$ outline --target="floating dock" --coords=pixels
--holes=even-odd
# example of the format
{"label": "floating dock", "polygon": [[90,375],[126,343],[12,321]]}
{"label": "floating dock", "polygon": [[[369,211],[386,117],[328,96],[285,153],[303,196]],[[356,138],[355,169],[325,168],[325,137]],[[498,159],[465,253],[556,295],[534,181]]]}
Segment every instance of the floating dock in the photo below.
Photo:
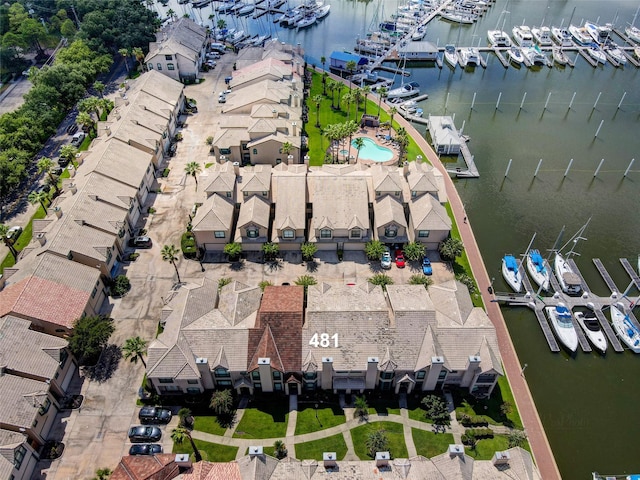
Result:
{"label": "floating dock", "polygon": [[599,258],[593,258],[593,262],[612,294],[618,294],[619,290],[613,281],[611,277]]}
{"label": "floating dock", "polygon": [[629,276],[630,276],[636,287],[636,288],[640,290],[640,278],[629,262],[626,258],[621,258],[619,259],[623,267]]}

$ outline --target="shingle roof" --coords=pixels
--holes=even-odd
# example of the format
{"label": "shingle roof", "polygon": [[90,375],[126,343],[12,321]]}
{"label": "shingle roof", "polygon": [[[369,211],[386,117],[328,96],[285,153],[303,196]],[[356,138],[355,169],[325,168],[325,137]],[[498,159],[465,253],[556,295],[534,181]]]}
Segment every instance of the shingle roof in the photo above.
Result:
{"label": "shingle roof", "polygon": [[452,225],[451,220],[447,213],[445,208],[431,195],[427,194],[411,199],[409,203],[409,208],[415,230],[450,230]]}
{"label": "shingle roof", "polygon": [[216,193],[212,195],[198,208],[196,215],[192,223],[194,231],[210,231],[217,230],[230,231],[232,227],[234,211],[234,205],[224,197]]}
{"label": "shingle roof", "polygon": [[282,175],[276,174],[272,177],[273,187],[273,195],[275,206],[275,216],[273,224],[274,230],[274,235],[277,235],[277,229],[282,229],[285,227],[296,229],[304,229],[306,226],[306,205],[307,201],[306,186],[306,177],[304,174],[290,175]]}
{"label": "shingle roof", "polygon": [[253,195],[241,204],[237,222],[237,227],[239,229],[252,224],[265,228],[269,228],[270,218],[270,202],[266,199],[258,195]]}
{"label": "shingle roof", "polygon": [[374,205],[374,216],[377,229],[393,223],[402,227],[407,228],[407,223],[405,217],[403,206],[397,197],[388,194],[381,197],[376,198]]}
{"label": "shingle roof", "polygon": [[368,200],[367,180],[363,177],[337,176],[320,176],[308,175],[309,201],[313,203],[313,215],[311,223],[311,230],[322,228],[323,219],[329,220],[333,229],[346,229],[356,221],[365,229],[369,229]]}
{"label": "shingle roof", "polygon": [[49,385],[44,382],[5,373],[0,376],[0,391],[3,392],[0,398],[0,424],[10,425],[16,427],[30,428],[34,419],[38,414],[38,409],[47,396],[49,389]]}

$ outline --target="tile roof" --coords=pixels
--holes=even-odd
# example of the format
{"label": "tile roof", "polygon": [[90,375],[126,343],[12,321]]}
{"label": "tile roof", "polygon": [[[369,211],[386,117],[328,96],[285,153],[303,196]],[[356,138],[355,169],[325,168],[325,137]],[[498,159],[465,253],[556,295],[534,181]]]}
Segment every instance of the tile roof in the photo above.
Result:
{"label": "tile roof", "polygon": [[34,420],[38,414],[38,409],[47,396],[49,389],[49,385],[44,382],[6,373],[0,376],[0,389],[3,393],[0,397],[0,424],[9,425],[16,427],[30,428]]}
{"label": "tile roof", "polygon": [[269,77],[274,80],[280,80],[290,78],[292,74],[292,68],[290,64],[287,64],[280,60],[275,58],[268,58],[238,69],[233,75],[233,79],[230,84],[233,88],[238,88],[248,84],[254,83],[263,78]]}
{"label": "tile roof", "polygon": [[222,164],[215,163],[212,167],[205,169],[199,180],[204,187],[204,191],[210,194],[213,193],[217,193],[234,192],[236,183],[236,175],[233,169],[232,162],[226,162]]}
{"label": "tile roof", "polygon": [[241,171],[241,175],[238,179],[239,188],[241,192],[257,192],[261,193],[265,191],[270,193],[271,187],[271,167],[268,165],[258,165],[251,167],[246,167]]}
{"label": "tile roof", "polygon": [[180,472],[180,468],[175,462],[175,454],[161,454],[157,455],[124,456],[109,478],[112,480],[170,480],[178,476]]}
{"label": "tile roof", "polygon": [[444,179],[441,172],[426,162],[414,161],[416,162],[409,162],[408,169],[407,180],[410,191],[416,191],[418,194],[429,193],[436,196],[441,203],[445,203],[447,200],[446,189],[444,183]]}
{"label": "tile roof", "polygon": [[227,462],[216,462],[202,461],[193,464],[191,468],[181,476],[181,480],[242,480],[239,467],[237,461]]}

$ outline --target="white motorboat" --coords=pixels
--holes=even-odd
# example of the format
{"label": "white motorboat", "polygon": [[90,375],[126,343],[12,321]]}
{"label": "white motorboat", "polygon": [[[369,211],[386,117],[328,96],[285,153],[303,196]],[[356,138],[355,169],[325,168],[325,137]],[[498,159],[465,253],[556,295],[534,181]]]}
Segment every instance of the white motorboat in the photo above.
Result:
{"label": "white motorboat", "polygon": [[222,13],[227,13],[233,11],[231,10],[235,7],[236,3],[232,1],[230,2],[225,2],[220,4],[216,9],[217,12]]}
{"label": "white motorboat", "polygon": [[320,6],[314,13],[315,15],[317,20],[319,20],[323,18],[329,14],[330,12],[331,5],[327,5]]}
{"label": "white motorboat", "polygon": [[630,25],[624,29],[627,37],[632,40],[636,42],[640,43],[640,28],[637,27],[633,25]]}
{"label": "white motorboat", "polygon": [[601,48],[597,44],[593,43],[586,48],[587,54],[598,63],[606,64],[606,56]]}
{"label": "white motorboat", "polygon": [[440,11],[440,18],[456,23],[465,24],[471,24],[475,22],[478,18],[476,14],[461,12],[454,10],[445,10]]}
{"label": "white motorboat", "polygon": [[447,44],[445,45],[444,54],[444,58],[447,63],[452,67],[455,68],[458,62],[458,58],[456,50],[455,45],[451,44]]}
{"label": "white motorboat", "polygon": [[541,51],[537,45],[536,46],[527,48],[523,47],[522,49],[523,53],[532,65],[547,65],[548,60],[545,54]]}
{"label": "white motorboat", "polygon": [[423,113],[423,110],[417,106],[417,102],[413,100],[408,100],[410,101],[406,101],[399,105],[399,109],[400,109],[402,114],[413,116],[422,117]]}
{"label": "white motorboat", "polygon": [[514,256],[510,254],[506,254],[502,259],[502,273],[505,280],[510,287],[516,292],[520,292],[522,289],[522,278],[518,268],[518,265]]}
{"label": "white motorboat", "polygon": [[488,30],[487,34],[489,43],[494,47],[511,47],[511,40],[507,33],[501,30]]}
{"label": "white motorboat", "polygon": [[309,14],[304,17],[300,20],[298,21],[296,25],[297,29],[300,29],[308,27],[316,23],[316,16],[312,14]]}
{"label": "white motorboat", "polygon": [[571,35],[567,29],[558,27],[551,27],[551,31],[552,37],[555,42],[562,47],[572,47],[573,43]]}
{"label": "white motorboat", "polygon": [[516,44],[522,47],[532,47],[534,43],[532,34],[531,30],[528,26],[524,25],[520,25],[512,28],[513,39]]}
{"label": "white motorboat", "polygon": [[387,95],[387,99],[402,98],[407,98],[419,95],[420,91],[419,84],[416,82],[411,82],[404,84],[397,88],[390,90]]}
{"label": "white motorboat", "polygon": [[555,46],[552,49],[552,53],[553,59],[557,64],[561,65],[565,65],[569,63],[569,58],[565,52],[563,51],[561,47]]}
{"label": "white motorboat", "polygon": [[464,67],[469,66],[480,66],[480,60],[479,53],[477,49],[473,47],[467,47],[459,49],[459,59],[460,65]]}
{"label": "white motorboat", "polygon": [[526,262],[527,270],[534,281],[538,285],[545,291],[549,290],[550,272],[546,267],[545,262],[538,249],[531,249],[526,257]]}
{"label": "white motorboat", "polygon": [[607,345],[608,345],[600,324],[598,320],[593,312],[576,312],[574,315],[577,322],[583,330],[585,334],[594,347],[603,354],[606,353]]}
{"label": "white motorboat", "polygon": [[[634,55],[636,58],[636,59],[640,60],[640,47],[635,47],[634,50]],[[640,263],[639,264],[640,266]]]}
{"label": "white motorboat", "polygon": [[255,10],[255,5],[253,4],[248,4],[237,10],[237,15],[241,16],[245,16],[250,14],[251,13]]}
{"label": "white motorboat", "polygon": [[411,40],[414,41],[419,41],[423,39],[425,37],[426,33],[426,28],[424,27],[418,27],[415,32],[411,35]]}
{"label": "white motorboat", "polygon": [[590,44],[593,40],[589,32],[585,27],[581,27],[573,25],[570,25],[568,30],[574,40],[577,44],[582,46]]}
{"label": "white motorboat", "polygon": [[568,308],[563,303],[558,303],[558,305],[554,307],[550,306],[545,308],[545,311],[552,327],[558,338],[564,346],[572,352],[576,352],[578,345],[578,337],[572,321],[572,315]]}
{"label": "white motorboat", "polygon": [[584,27],[588,32],[594,41],[600,45],[606,44],[609,40],[612,32],[610,24],[602,26],[597,25],[589,22],[585,22]]}
{"label": "white motorboat", "polygon": [[522,64],[524,60],[524,56],[521,50],[521,49],[516,46],[511,46],[506,52],[506,54],[510,62],[511,62],[518,65]]}
{"label": "white motorboat", "polygon": [[536,42],[541,46],[551,46],[553,43],[551,36],[551,29],[546,26],[542,26],[538,27],[535,27],[530,30]]}
{"label": "white motorboat", "polygon": [[624,313],[624,308],[619,304],[610,306],[612,322],[614,329],[621,340],[635,353],[640,353],[640,330],[633,324],[629,318],[629,316]]}
{"label": "white motorboat", "polygon": [[559,284],[564,292],[570,295],[579,295],[582,291],[581,279],[573,270],[567,260],[565,260],[560,252],[556,252],[554,262],[554,270]]}
{"label": "white motorboat", "polygon": [[603,48],[606,56],[608,55],[614,60],[618,63],[624,65],[627,63],[627,59],[625,55],[618,45],[613,42],[608,42]]}

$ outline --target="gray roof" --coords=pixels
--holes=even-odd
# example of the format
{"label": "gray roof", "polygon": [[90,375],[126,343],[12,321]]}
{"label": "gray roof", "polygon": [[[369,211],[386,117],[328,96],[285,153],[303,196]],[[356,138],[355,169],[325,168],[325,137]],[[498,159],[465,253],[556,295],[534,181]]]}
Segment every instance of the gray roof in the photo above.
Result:
{"label": "gray roof", "polygon": [[305,229],[306,225],[306,205],[307,201],[306,178],[306,174],[291,174],[287,171],[274,172],[272,179],[273,189],[273,197],[275,205],[275,216],[273,224],[275,237],[277,229],[291,228],[294,229]]}
{"label": "gray roof", "polygon": [[47,383],[5,373],[6,374],[0,376],[0,391],[4,393],[0,397],[0,424],[10,425],[15,427],[30,428],[34,420],[38,414],[38,410],[41,404],[47,396],[50,387]]}
{"label": "gray roof", "polygon": [[267,165],[258,165],[251,167],[246,167],[241,170],[241,175],[238,179],[239,188],[241,192],[257,193],[270,192],[271,188],[271,166]]}
{"label": "gray roof", "polygon": [[0,479],[5,480],[10,479],[14,469],[15,449],[27,442],[25,435],[20,433],[4,429],[0,429]]}
{"label": "gray roof", "polygon": [[431,195],[427,194],[410,200],[409,205],[410,214],[413,220],[413,227],[417,230],[436,230],[443,231],[451,229],[452,223],[444,206],[436,199]]}
{"label": "gray roof", "polygon": [[253,195],[241,204],[237,224],[238,229],[239,229],[252,224],[260,227],[267,228],[269,227],[270,215],[270,204],[269,200],[264,198],[259,195]]}
{"label": "gray roof", "polygon": [[216,193],[204,201],[204,202],[198,209],[195,217],[192,223],[194,231],[230,231],[232,227],[234,210],[234,205],[226,198]]}
{"label": "gray roof", "polygon": [[200,177],[200,182],[204,187],[204,191],[209,194],[216,193],[223,193],[230,192],[234,193],[236,181],[236,175],[233,170],[232,162],[226,162],[222,164],[214,163],[211,167],[206,169]]}
{"label": "gray roof", "polygon": [[441,203],[447,202],[446,190],[442,173],[429,164],[425,161],[409,162],[408,169],[408,173],[406,177],[410,191],[414,191],[419,194],[430,193],[438,198]]}
{"label": "gray roof", "polygon": [[35,331],[30,329],[31,321],[11,316],[6,316],[0,319],[0,363],[16,373],[22,373],[48,379],[52,379],[60,367],[61,351],[68,346],[68,342],[61,338]]}
{"label": "gray roof", "polygon": [[315,175],[311,174],[308,177],[309,200],[313,205],[313,215],[311,223],[312,231],[320,228],[343,229],[348,229],[358,226],[366,230],[370,229],[368,209],[368,191],[366,178],[362,176]]}
{"label": "gray roof", "polygon": [[404,208],[398,197],[387,194],[375,199],[374,204],[374,215],[376,227],[380,227],[388,225],[393,222],[398,225],[406,228],[407,224],[404,212]]}

